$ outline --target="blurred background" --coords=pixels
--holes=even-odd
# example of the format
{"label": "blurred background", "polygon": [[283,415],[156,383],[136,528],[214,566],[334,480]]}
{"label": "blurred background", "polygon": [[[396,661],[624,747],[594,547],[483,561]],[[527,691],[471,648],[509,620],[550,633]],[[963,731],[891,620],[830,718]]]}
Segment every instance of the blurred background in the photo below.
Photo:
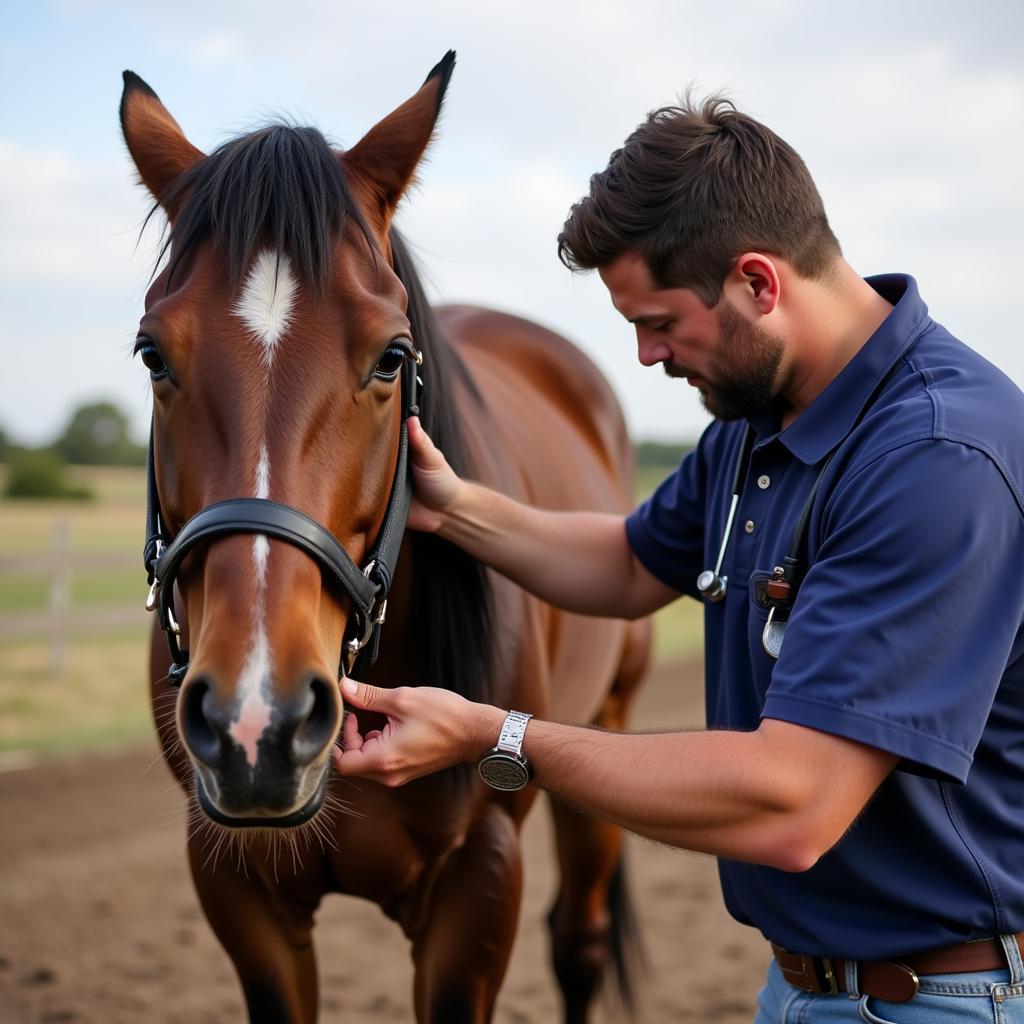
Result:
{"label": "blurred background", "polygon": [[[414,91],[449,47],[459,53],[439,133],[399,216],[435,300],[476,302],[525,315],[563,333],[587,351],[613,382],[638,445],[638,500],[672,468],[708,422],[693,389],[637,364],[631,330],[613,311],[597,276],[573,277],[555,258],[555,239],[571,204],[587,191],[588,178],[652,108],[673,103],[688,86],[700,94],[721,89],[788,140],[809,164],[848,260],[863,274],[902,270],[915,276],[934,317],[1024,385],[1024,359],[1015,310],[1018,244],[1024,233],[1020,169],[1024,162],[1024,8],[1017,0],[866,0],[851,5],[798,0],[742,0],[726,5],[688,0],[470,2],[183,0],[164,6],[141,0],[0,3],[0,490],[0,777],[58,757],[71,783],[86,752],[114,752],[147,742],[151,727],[145,695],[144,446],[150,412],[148,374],[129,357],[161,225],[139,232],[148,207],[121,141],[117,116],[122,69],[133,69],[153,87],[193,142],[205,150],[276,115],[316,125],[337,145],[348,146]],[[693,684],[687,714],[699,725],[699,609],[684,601],[658,616],[658,679],[669,688],[683,676]],[[719,1021],[749,1019],[747,994],[731,1007],[710,990],[702,1011]],[[668,911],[675,860],[647,896],[650,914]],[[19,965],[22,987],[51,984],[54,967]],[[6,888],[0,906],[34,921],[41,912]],[[649,706],[646,724],[662,726],[677,697],[668,689],[663,704]],[[133,1020],[165,999],[155,990],[151,1003],[102,1018]],[[161,837],[179,868],[181,836],[176,826]],[[72,1020],[53,1007],[11,1019]],[[692,883],[694,901],[713,889],[712,872]],[[23,783],[0,791],[7,818]],[[0,1004],[10,958],[0,947]],[[182,877],[182,912],[195,913]]]}
{"label": "blurred background", "polygon": [[[277,114],[319,126],[333,142],[347,147],[411,93],[450,46],[459,53],[439,133],[399,217],[436,299],[483,303],[532,317],[572,338],[600,364],[620,396],[641,455],[641,495],[666,473],[708,421],[694,390],[636,362],[630,328],[613,311],[597,276],[574,277],[556,261],[554,240],[571,204],[586,191],[588,179],[650,109],[673,102],[683,90],[723,90],[790,141],[811,167],[848,260],[864,274],[897,270],[914,273],[934,316],[1022,383],[1024,356],[1015,321],[1016,247],[1024,232],[1019,170],[1024,160],[1024,4],[995,0],[972,4],[909,0],[839,5],[800,0],[751,0],[728,6],[683,1],[479,3],[464,1],[352,3],[180,0],[171,6],[113,0],[4,4],[0,39],[0,301],[0,638],[0,752],[108,743],[146,728],[138,687],[123,699],[122,679],[137,678],[144,621],[141,611],[142,451],[150,410],[147,373],[129,357],[160,226],[138,235],[148,207],[120,138],[117,117],[123,67],[146,78],[196,145],[206,149]],[[73,696],[39,683],[65,677],[70,667],[78,680]],[[109,685],[117,721],[99,714]],[[100,642],[104,669],[87,686]]]}

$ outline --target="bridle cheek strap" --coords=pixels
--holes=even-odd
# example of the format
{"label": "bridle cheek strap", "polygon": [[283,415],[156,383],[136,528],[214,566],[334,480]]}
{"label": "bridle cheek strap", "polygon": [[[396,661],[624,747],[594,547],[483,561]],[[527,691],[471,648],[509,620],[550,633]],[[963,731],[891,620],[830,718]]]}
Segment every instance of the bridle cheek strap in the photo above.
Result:
{"label": "bridle cheek strap", "polygon": [[329,530],[297,508],[263,498],[232,498],[205,507],[185,523],[169,546],[164,544],[153,458],[152,427],[148,459],[147,540],[144,558],[151,586],[146,604],[147,610],[155,611],[166,636],[172,660],[169,681],[179,686],[188,669],[188,651],[179,645],[180,629],[173,612],[173,586],[181,563],[194,546],[230,535],[258,534],[287,542],[303,551],[318,563],[327,578],[340,586],[351,600],[352,616],[342,647],[340,674],[365,671],[376,659],[389,591],[407,522],[412,493],[412,477],[408,454],[407,416],[418,414],[419,379],[416,371],[423,357],[418,353],[403,366],[403,409],[397,461],[387,508],[376,542],[361,569]]}

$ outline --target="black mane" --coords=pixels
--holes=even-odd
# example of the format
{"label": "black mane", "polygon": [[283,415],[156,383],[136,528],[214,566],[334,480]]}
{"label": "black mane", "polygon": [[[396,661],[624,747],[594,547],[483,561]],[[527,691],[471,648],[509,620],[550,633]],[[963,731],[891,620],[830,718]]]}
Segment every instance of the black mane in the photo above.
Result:
{"label": "black mane", "polygon": [[[236,287],[258,249],[269,244],[288,257],[300,280],[324,292],[330,277],[335,243],[350,218],[376,254],[377,248],[350,191],[337,155],[317,129],[275,124],[227,142],[176,179],[159,202],[166,208],[180,207],[159,256],[172,252],[169,277],[196,245],[208,238],[222,251]],[[432,535],[413,534],[413,613],[408,640],[414,653],[419,677],[414,682],[444,687],[476,700],[490,700],[493,689],[490,586],[482,565],[457,548]],[[451,394],[455,385],[463,387],[473,402],[481,400],[465,366],[443,337],[403,239],[393,230],[390,236],[395,271],[408,293],[408,314],[415,343],[425,356],[421,374],[425,384],[420,400],[422,423],[460,476],[475,476]],[[399,642],[403,639],[385,629],[382,643]]]}
{"label": "black mane", "polygon": [[300,279],[323,294],[329,281],[334,244],[350,218],[375,253],[375,244],[349,188],[339,159],[318,129],[274,123],[225,143],[178,177],[160,198],[161,207],[180,208],[159,255],[172,251],[169,277],[198,242],[210,238],[226,259],[233,286],[237,286],[258,249],[268,245],[288,257]]}
{"label": "black mane", "polygon": [[[471,700],[493,702],[495,669],[493,662],[491,588],[482,565],[459,548],[431,534],[413,533],[413,640],[422,682],[458,692]],[[457,384],[467,391],[470,402],[484,402],[466,366],[443,337],[403,238],[393,229],[390,234],[394,270],[408,292],[408,314],[415,342],[425,355],[421,375],[425,385],[419,401],[423,426],[460,477],[476,477],[452,394]]]}

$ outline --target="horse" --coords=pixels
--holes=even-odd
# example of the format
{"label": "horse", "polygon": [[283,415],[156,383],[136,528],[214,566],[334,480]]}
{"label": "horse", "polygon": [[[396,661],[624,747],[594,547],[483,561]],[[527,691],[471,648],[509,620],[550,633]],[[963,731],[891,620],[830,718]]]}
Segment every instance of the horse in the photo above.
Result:
{"label": "horse", "polygon": [[[139,179],[166,227],[133,349],[150,375],[153,400],[146,555],[154,620],[150,665],[154,721],[164,757],[189,801],[188,861],[202,911],[236,969],[251,1021],[310,1022],[318,1015],[318,988],[312,937],[314,911],[328,892],[374,900],[401,928],[412,946],[414,1009],[418,1022],[490,1021],[515,935],[522,880],[519,831],[537,791],[502,792],[484,786],[469,765],[394,787],[343,781],[331,764],[344,713],[337,676],[345,670],[383,687],[418,682],[547,717],[622,729],[649,656],[648,624],[579,617],[547,607],[435,536],[403,531],[411,490],[405,420],[415,412],[458,472],[542,507],[625,511],[630,505],[631,445],[613,392],[592,363],[567,341],[532,322],[475,306],[430,307],[409,251],[391,221],[434,132],[456,56],[450,51],[413,95],[345,151],[333,148],[316,129],[275,121],[205,153],[194,146],[148,84],[126,70],[119,121]],[[625,885],[620,829],[554,803],[552,811],[561,881],[547,921],[566,1022],[585,1021],[606,976],[628,1003],[636,986],[629,970],[637,934]]]}

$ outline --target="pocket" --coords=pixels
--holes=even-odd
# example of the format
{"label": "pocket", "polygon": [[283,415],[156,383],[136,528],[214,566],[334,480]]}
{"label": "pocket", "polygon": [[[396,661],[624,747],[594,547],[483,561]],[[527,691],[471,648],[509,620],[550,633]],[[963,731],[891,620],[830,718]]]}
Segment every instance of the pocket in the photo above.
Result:
{"label": "pocket", "polygon": [[1000,1024],[1024,1024],[1024,984],[998,984],[993,986],[992,995],[994,1007],[994,1020]]}
{"label": "pocket", "polygon": [[869,1024],[1012,1024],[1016,1024],[1017,1018],[1004,1019],[998,1015],[997,1005],[992,995],[976,996],[938,996],[920,994],[906,1003],[888,1003],[868,996],[862,997],[858,1005],[861,1020]]}
{"label": "pocket", "polygon": [[[998,983],[1007,979],[1008,971],[931,976],[922,979],[922,988],[914,998],[904,1003],[892,1003],[869,996],[862,996],[858,1004],[859,1017],[867,1024],[1024,1024],[1024,1000],[1010,1001],[1009,997],[1000,997],[999,990],[1007,990],[1015,995],[1024,996],[1024,986],[1013,986]],[[1005,1008],[1013,1005],[1011,1015],[1006,1015]]]}
{"label": "pocket", "polygon": [[[858,1011],[861,1019],[869,1024],[909,1024],[909,1022],[903,1021],[896,1021],[876,1015],[868,1005],[871,997],[867,996],[862,996],[858,1004]],[[885,1004],[890,1006],[895,1004]]]}

